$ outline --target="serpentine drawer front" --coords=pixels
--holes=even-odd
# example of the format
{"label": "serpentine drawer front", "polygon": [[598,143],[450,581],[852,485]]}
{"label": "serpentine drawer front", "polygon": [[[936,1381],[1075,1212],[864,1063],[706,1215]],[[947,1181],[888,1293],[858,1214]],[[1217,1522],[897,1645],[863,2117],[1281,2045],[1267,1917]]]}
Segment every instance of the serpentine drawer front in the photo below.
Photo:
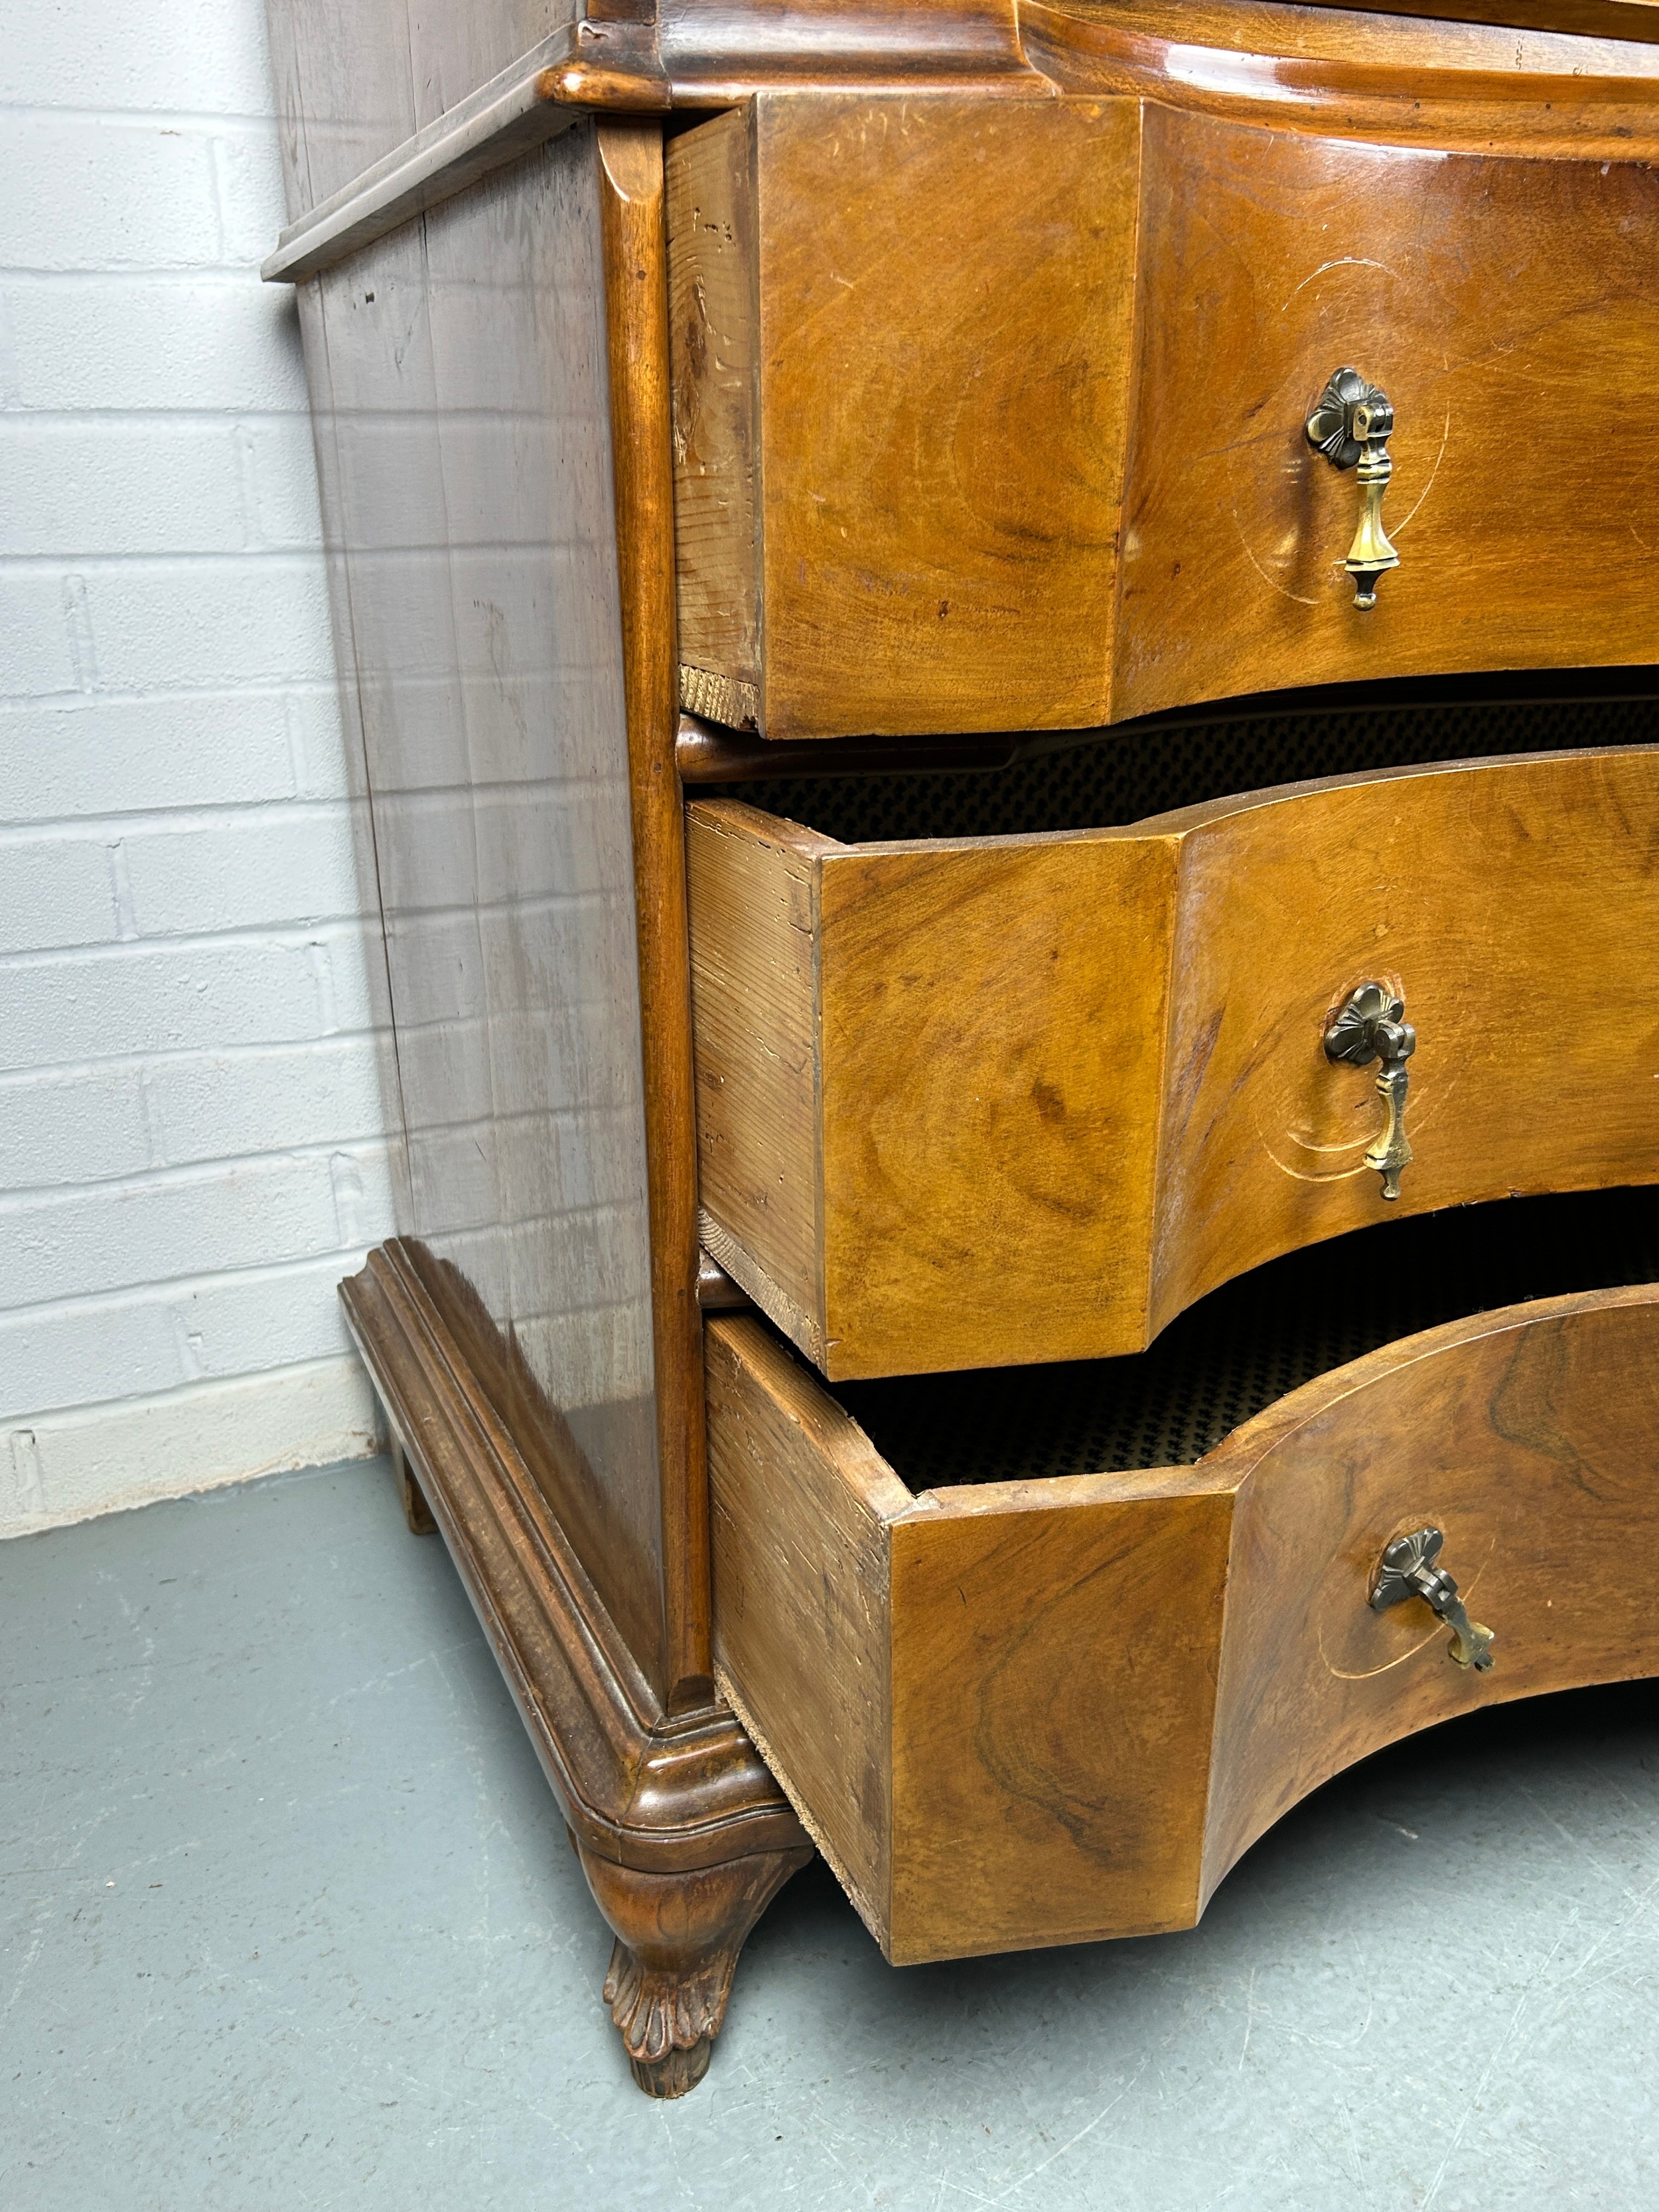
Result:
{"label": "serpentine drawer front", "polygon": [[706,1247],[831,1379],[1132,1352],[1206,1290],[1281,1253],[1385,1218],[1510,1194],[1651,1182],[1659,1171],[1659,753],[1644,747],[1485,761],[1309,783],[1199,805],[1122,829],[848,846],[729,799],[694,803],[688,821],[701,1199]]}
{"label": "serpentine drawer front", "polygon": [[[673,140],[668,154],[681,690],[689,709],[779,737],[1090,726],[1183,703],[1278,687],[1465,670],[1638,662],[1659,658],[1649,523],[1659,479],[1659,172],[1631,125],[1651,107],[1567,113],[1574,88],[1486,77],[1479,118],[1441,100],[1430,145],[1336,138],[1201,112],[1202,85],[1163,80],[1159,99],[1199,101],[1187,111],[1127,96],[986,102],[972,96],[769,93]],[[1318,407],[1339,371],[1386,397],[1384,427],[1368,441]],[[1373,605],[1349,557],[1374,473],[1376,500]]]}
{"label": "serpentine drawer front", "polygon": [[[1437,1328],[1320,1376],[1247,1422],[1195,1465],[910,1490],[824,1387],[753,1318],[720,1318],[707,1332],[718,1679],[888,1955],[895,1963],[1189,1927],[1228,1869],[1261,1832],[1329,1775],[1399,1736],[1496,1699],[1652,1673],[1659,1664],[1655,1582],[1659,1285],[1521,1304]],[[1461,1651],[1457,1616],[1465,1606],[1477,1645]]]}

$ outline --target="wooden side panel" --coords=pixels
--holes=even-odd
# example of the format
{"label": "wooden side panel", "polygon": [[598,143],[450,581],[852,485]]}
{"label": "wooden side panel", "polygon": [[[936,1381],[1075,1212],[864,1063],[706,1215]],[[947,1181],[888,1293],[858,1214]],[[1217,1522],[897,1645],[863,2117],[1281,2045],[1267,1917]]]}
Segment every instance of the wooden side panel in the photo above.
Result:
{"label": "wooden side panel", "polygon": [[1203,1822],[1232,1500],[1183,1470],[1172,1491],[1159,1476],[1083,1479],[1027,1486],[1040,1502],[1010,1505],[969,1491],[938,1493],[892,1528],[893,1895],[889,1954],[895,1964],[1187,1927],[1198,1917]]}
{"label": "wooden side panel", "polygon": [[704,1243],[716,1259],[815,1360],[823,1353],[819,1072],[813,847],[830,841],[789,837],[788,827],[740,804],[704,802],[688,812],[688,849],[700,1194]]}
{"label": "wooden side panel", "polygon": [[[1113,718],[1281,686],[1468,670],[1634,663],[1659,656],[1659,629],[1639,510],[1659,468],[1659,423],[1644,399],[1659,351],[1659,299],[1648,278],[1659,235],[1659,175],[1649,162],[1501,159],[1328,140],[1149,107],[1140,268],[1141,330]],[[1384,521],[1401,558],[1370,612],[1358,611],[1342,564],[1358,520],[1357,483],[1307,447],[1303,422],[1327,378],[1351,364],[1385,388],[1397,415]]]}
{"label": "wooden side panel", "polygon": [[756,539],[759,449],[756,419],[757,315],[752,106],[730,111],[672,141],[668,152],[668,226],[679,653],[685,706],[723,721],[752,725],[757,710],[761,656]]}
{"label": "wooden side panel", "polygon": [[[1659,1285],[1522,1307],[1431,1334],[1407,1364],[1391,1349],[1297,1395],[1308,1415],[1262,1450],[1247,1429],[1206,1463],[1219,1475],[1260,1453],[1239,1495],[1216,1728],[1215,1778],[1206,1846],[1205,1894],[1259,1833],[1328,1776],[1392,1740],[1492,1701],[1659,1672],[1659,1615],[1653,1601],[1659,1421]],[[1472,1615],[1497,1634],[1494,1668],[1479,1674],[1450,1661],[1449,1632],[1416,1600],[1377,1614],[1367,1598],[1382,1547],[1395,1535],[1426,1524],[1445,1531],[1442,1565],[1456,1580]]]}
{"label": "wooden side panel", "polygon": [[1382,1124],[1375,1071],[1332,1066],[1320,1042],[1330,1013],[1358,982],[1375,977],[1399,991],[1418,1033],[1407,1121],[1415,1153],[1392,1212],[1422,1211],[1509,1194],[1651,1182],[1659,1173],[1659,1018],[1652,950],[1659,941],[1659,750],[1527,757],[1306,789],[1213,818],[1184,835],[1152,1307],[1153,1331],[1206,1291],[1278,1254],[1383,1218],[1379,1180],[1363,1158]]}
{"label": "wooden side panel", "polygon": [[1139,1347],[1146,1328],[1154,1158],[1163,1086],[1176,841],[1107,836],[830,852],[821,862],[825,1371],[834,1377],[1057,1359]]}
{"label": "wooden side panel", "polygon": [[886,1942],[890,1875],[890,1714],[887,1519],[911,1500],[854,1424],[753,1319],[719,1319],[706,1330],[717,1670],[776,1772],[878,1941]]}
{"label": "wooden side panel", "polygon": [[665,176],[661,125],[653,118],[611,118],[596,125],[631,819],[646,1143],[665,1643],[671,1702],[678,1705],[712,1694],[702,1343],[696,1289],[700,1263],[684,805],[673,758],[677,726],[672,472],[669,428]]}
{"label": "wooden side panel", "polygon": [[505,1347],[503,1416],[614,1620],[659,1694],[673,1681],[657,1425],[647,1138],[622,595],[613,492],[599,170],[592,127],[580,127],[308,285],[306,335],[345,716],[360,752],[374,838],[365,896],[380,908],[397,1056],[392,1113],[409,1166],[400,1227],[429,1250],[449,1316],[467,1308]]}
{"label": "wooden side panel", "polygon": [[764,730],[775,738],[1083,726],[1106,720],[1132,313],[1139,119],[1134,102],[816,94],[762,95],[757,102]]}

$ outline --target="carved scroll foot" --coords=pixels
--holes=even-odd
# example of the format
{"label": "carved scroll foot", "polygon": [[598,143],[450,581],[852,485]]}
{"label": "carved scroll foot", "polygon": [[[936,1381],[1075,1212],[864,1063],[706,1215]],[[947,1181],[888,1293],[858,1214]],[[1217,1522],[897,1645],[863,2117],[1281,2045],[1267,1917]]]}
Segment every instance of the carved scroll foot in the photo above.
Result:
{"label": "carved scroll foot", "polygon": [[579,1856],[596,1901],[617,1937],[603,1993],[624,2042],[635,2081],[650,2096],[673,2100],[695,2087],[708,2069],[713,2040],[722,2025],[738,1954],[748,1934],[782,1883],[811,1857],[810,1848],[751,1855],[708,1868],[672,1874],[642,1873],[600,1858],[578,1844]]}

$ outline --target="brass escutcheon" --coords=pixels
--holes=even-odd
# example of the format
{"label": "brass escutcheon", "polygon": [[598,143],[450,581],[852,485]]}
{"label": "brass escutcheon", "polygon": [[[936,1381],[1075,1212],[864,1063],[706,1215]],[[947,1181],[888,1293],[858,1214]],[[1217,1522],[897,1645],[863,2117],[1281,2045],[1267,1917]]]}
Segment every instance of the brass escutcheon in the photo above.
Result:
{"label": "brass escutcheon", "polygon": [[1305,424],[1307,441],[1340,471],[1356,467],[1363,496],[1359,524],[1344,566],[1356,583],[1355,606],[1364,611],[1374,607],[1379,575],[1399,565],[1399,558],[1382,526],[1382,503],[1393,469],[1386,442],[1394,428],[1394,410],[1386,395],[1354,368],[1344,367],[1334,373]]}
{"label": "brass escutcheon", "polygon": [[1400,1174],[1414,1156],[1405,1132],[1404,1115],[1409,1082],[1407,1062],[1417,1046],[1415,1029],[1403,1021],[1404,1004],[1380,982],[1366,981],[1355,988],[1323,1032],[1323,1050],[1329,1061],[1364,1067],[1375,1060],[1382,1063],[1375,1088],[1384,1101],[1386,1118],[1382,1134],[1367,1152],[1364,1164],[1382,1176],[1382,1198],[1389,1201],[1400,1196]]}

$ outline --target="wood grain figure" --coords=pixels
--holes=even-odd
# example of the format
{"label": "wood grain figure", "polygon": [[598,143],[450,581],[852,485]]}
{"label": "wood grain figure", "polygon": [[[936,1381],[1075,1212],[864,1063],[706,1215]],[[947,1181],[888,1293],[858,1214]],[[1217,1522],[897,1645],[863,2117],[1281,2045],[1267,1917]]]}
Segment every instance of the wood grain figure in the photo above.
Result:
{"label": "wood grain figure", "polygon": [[[616,1941],[603,1994],[640,2087],[673,2098],[701,2078],[749,1928],[816,1842],[896,1961],[1186,1927],[1250,1839],[1326,1776],[1387,1741],[1488,1700],[1649,1670],[1656,1287],[1533,1299],[1389,1345],[1271,1404],[1195,1464],[911,1489],[777,1331],[833,1379],[1131,1355],[1214,1286],[1370,1221],[1508,1196],[1651,1183],[1659,1158],[1659,750],[1637,744],[1393,769],[1263,792],[1220,739],[1205,803],[1119,828],[853,844],[684,784],[1006,764],[1130,719],[1149,750],[1230,699],[1389,708],[1394,762],[1436,757],[1409,713],[1465,699],[1624,699],[1613,745],[1659,665],[1646,517],[1659,465],[1659,7],[1629,0],[862,0],[269,1],[289,222],[264,272],[298,289],[366,901],[382,920],[376,979],[400,1229],[342,1289],[349,1322],[386,1413],[410,1526],[439,1532],[481,1620]],[[1395,415],[1383,525],[1401,555],[1367,612],[1345,567],[1359,487],[1308,444],[1308,410],[1343,366],[1382,387]],[[1382,1614],[1367,1599],[1383,1546],[1429,1523],[1501,1649],[1494,1674],[1465,1673],[1420,1600]],[[1413,1150],[1396,1206],[1379,1196],[1376,1078],[1325,1054],[1327,1024],[1363,983],[1389,1006]]]}
{"label": "wood grain figure", "polygon": [[1419,1035],[1407,1122],[1416,1150],[1397,1204],[1403,1213],[1520,1193],[1650,1182],[1659,1172],[1659,1023],[1648,951],[1659,929],[1659,753],[1644,746],[1340,778],[1204,805],[1117,830],[843,846],[732,800],[696,801],[690,814],[693,973],[704,1242],[769,1315],[832,1378],[1131,1352],[1208,1289],[1276,1255],[1381,1218],[1381,1183],[1364,1159],[1382,1126],[1373,1070],[1331,1065],[1322,1032],[1349,991],[1372,976],[1401,992]]}
{"label": "wood grain figure", "polygon": [[[938,1488],[913,1498],[819,1383],[752,1319],[721,1318],[708,1329],[718,1668],[732,1698],[895,1963],[1188,1927],[1249,1842],[1322,1780],[1389,1741],[1487,1703],[1659,1669],[1650,1590],[1659,1285],[1524,1304],[1429,1331],[1320,1377],[1244,1425],[1194,1467]],[[1378,1557],[1395,1534],[1432,1522],[1469,1604],[1499,1638],[1500,1663],[1486,1674],[1453,1662],[1447,1629],[1419,1601],[1378,1613],[1368,1603]],[[833,1615],[811,1602],[812,1582],[826,1569],[839,1595]]]}
{"label": "wood grain figure", "polygon": [[[767,94],[677,139],[670,151],[682,704],[776,739],[1084,726],[1290,684],[1644,659],[1659,654],[1644,555],[1613,483],[1643,484],[1659,470],[1659,428],[1642,399],[1659,351],[1659,314],[1642,276],[1659,235],[1655,107],[1641,106],[1642,130],[1596,111],[1610,138],[1494,154],[1487,118],[1401,144],[1392,114],[1325,136],[1251,102],[1154,99],[1129,66],[1097,70],[1104,97],[995,104],[952,94]],[[1329,374],[1350,364],[1384,387],[1396,410],[1390,521],[1401,561],[1370,611],[1358,610],[1342,563],[1358,519],[1357,483],[1309,447],[1304,424]]]}

